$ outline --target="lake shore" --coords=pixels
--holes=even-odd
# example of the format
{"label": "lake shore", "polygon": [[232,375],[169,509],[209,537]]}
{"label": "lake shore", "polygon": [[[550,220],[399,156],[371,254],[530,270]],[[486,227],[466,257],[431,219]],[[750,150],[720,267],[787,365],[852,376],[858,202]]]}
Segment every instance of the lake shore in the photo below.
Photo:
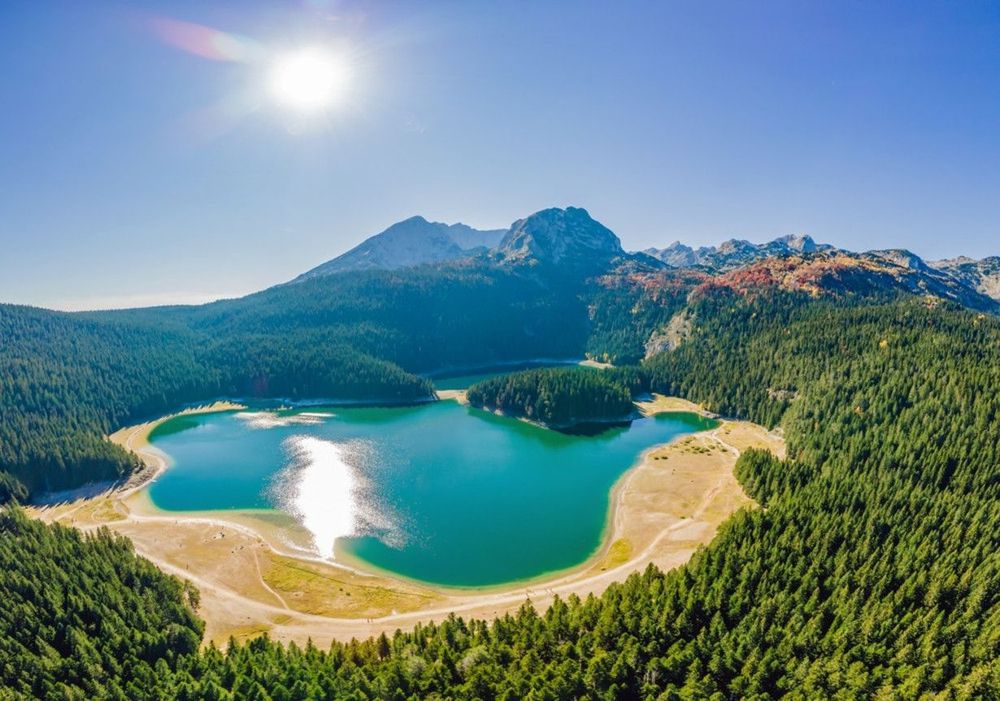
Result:
{"label": "lake shore", "polygon": [[42,508],[115,494],[120,498],[124,498],[146,486],[168,467],[169,461],[165,455],[151,446],[149,436],[156,427],[169,420],[180,416],[246,409],[245,405],[227,400],[218,400],[209,403],[188,407],[179,411],[142,423],[122,428],[108,436],[108,440],[137,455],[142,459],[143,467],[123,480],[101,482],[84,485],[75,489],[42,493],[32,500],[32,505]]}
{"label": "lake shore", "polygon": [[[156,562],[163,570],[191,580],[203,594],[200,614],[207,622],[206,640],[224,642],[230,635],[245,639],[267,631],[275,639],[303,641],[311,637],[317,644],[392,631],[419,621],[440,620],[453,611],[461,615],[491,618],[514,610],[526,601],[543,608],[556,596],[599,594],[610,584],[652,564],[666,570],[684,563],[698,547],[710,541],[719,525],[735,510],[752,504],[731,473],[740,451],[751,446],[768,448],[782,456],[785,447],[780,435],[745,422],[721,421],[718,427],[645,450],[639,461],[619,478],[609,496],[607,523],[601,547],[581,565],[530,581],[479,589],[459,589],[430,586],[344,562],[332,563],[310,556],[304,541],[296,537],[294,521],[278,512],[211,512],[192,514],[160,511],[141,487],[168,465],[164,455],[148,444],[149,433],[166,418],[114,433],[115,441],[138,452],[150,465],[151,475],[139,484],[103,495],[37,510],[39,517],[88,530],[104,525],[132,539],[138,552]],[[656,396],[639,405],[645,415],[668,411],[707,413],[685,400]],[[216,411],[240,409],[241,405],[212,405]],[[212,411],[208,405],[187,411]]]}
{"label": "lake shore", "polygon": [[167,421],[181,416],[247,409],[246,405],[228,400],[218,400],[207,404],[189,407],[177,412],[140,424],[120,429],[107,437],[110,441],[140,456],[145,464],[145,468],[133,474],[120,488],[123,498],[145,487],[165,470],[169,465],[169,460],[163,453],[152,446],[149,440],[151,434],[159,426]]}

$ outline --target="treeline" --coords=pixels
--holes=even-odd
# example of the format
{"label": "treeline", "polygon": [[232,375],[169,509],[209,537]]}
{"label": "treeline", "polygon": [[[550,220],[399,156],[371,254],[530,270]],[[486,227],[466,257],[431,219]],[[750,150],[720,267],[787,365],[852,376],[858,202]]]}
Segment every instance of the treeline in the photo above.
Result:
{"label": "treeline", "polygon": [[488,379],[467,388],[467,399],[473,406],[501,412],[511,416],[523,417],[552,427],[568,427],[584,423],[623,420],[635,412],[629,388],[610,374],[600,370],[575,367],[526,370]]}
{"label": "treeline", "polygon": [[218,391],[218,379],[196,355],[199,339],[177,327],[165,327],[155,332],[128,325],[88,321],[74,316],[23,307],[0,306],[0,475],[0,499],[25,498],[31,491],[74,487],[91,480],[117,479],[137,466],[137,459],[104,439],[105,435],[133,416],[141,416]]}
{"label": "treeline", "polygon": [[[164,653],[153,674],[137,681],[107,656],[75,674],[36,662],[56,634],[52,609],[22,612],[17,622],[39,640],[6,656],[10,678],[39,678],[67,684],[58,697],[124,698],[116,692],[90,692],[97,681],[106,690],[127,686],[126,698],[237,699],[553,699],[576,698],[623,699],[995,699],[1000,690],[1000,425],[1000,322],[996,319],[918,300],[844,307],[784,294],[770,299],[715,298],[698,303],[696,330],[679,350],[646,364],[659,389],[678,390],[719,410],[768,423],[780,419],[788,440],[788,460],[749,450],[739,460],[736,474],[763,508],[739,511],[686,566],[665,574],[650,569],[599,596],[558,602],[541,615],[527,608],[491,623],[454,619],[385,637],[333,646],[327,651],[281,645],[264,639],[201,653]],[[85,553],[42,553],[31,567],[76,572],[88,567],[81,558],[118,557],[93,546]],[[119,660],[149,649],[142,631],[115,648]],[[94,608],[95,631],[122,615],[107,608]],[[19,576],[20,563],[4,561],[8,577]],[[91,594],[85,588],[75,595],[89,612]],[[57,585],[32,595],[63,598]],[[102,591],[114,609],[116,594]]]}
{"label": "treeline", "polygon": [[691,338],[673,351],[659,354],[642,364],[651,387],[664,394],[694,398],[707,409],[725,416],[747,418],[770,427],[777,424],[802,388],[829,374],[831,368],[817,360],[859,351],[850,348],[851,336],[833,337],[828,333],[810,337],[804,333],[794,333],[790,327],[802,314],[824,315],[841,328],[847,325],[846,315],[853,309],[874,309],[878,315],[894,307],[860,301],[840,306],[828,301],[813,301],[803,295],[770,293],[750,303],[727,291],[717,291],[692,305],[689,312],[697,321]]}

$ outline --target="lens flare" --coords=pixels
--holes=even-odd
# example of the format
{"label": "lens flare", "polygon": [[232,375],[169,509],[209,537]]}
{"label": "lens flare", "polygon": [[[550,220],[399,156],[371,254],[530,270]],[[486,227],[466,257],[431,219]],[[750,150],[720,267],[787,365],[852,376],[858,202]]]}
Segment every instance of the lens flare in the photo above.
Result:
{"label": "lens flare", "polygon": [[154,32],[165,42],[188,53],[211,60],[249,63],[260,59],[263,51],[259,44],[248,38],[214,29],[206,26],[163,17],[158,17],[150,20]]}

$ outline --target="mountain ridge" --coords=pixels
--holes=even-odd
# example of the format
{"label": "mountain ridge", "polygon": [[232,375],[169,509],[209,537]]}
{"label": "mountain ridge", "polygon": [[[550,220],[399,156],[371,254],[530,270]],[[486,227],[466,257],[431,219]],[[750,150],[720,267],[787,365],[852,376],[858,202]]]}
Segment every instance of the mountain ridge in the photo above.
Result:
{"label": "mountain ridge", "polygon": [[[664,248],[647,248],[644,253],[675,269],[696,269],[720,276],[740,271],[748,271],[769,259],[800,259],[803,264],[809,261],[815,273],[820,266],[812,265],[816,261],[828,260],[831,266],[842,270],[847,266],[863,267],[866,263],[872,272],[885,273],[913,293],[927,293],[957,301],[971,308],[992,311],[1000,311],[1000,257],[990,257],[979,260],[963,257],[939,261],[928,261],[907,249],[879,249],[857,252],[823,243],[817,243],[810,235],[789,235],[759,244],[743,240],[731,239],[717,246],[706,246],[695,249],[678,241]],[[753,276],[743,275],[747,280]],[[742,277],[729,275],[734,279]]]}
{"label": "mountain ridge", "polygon": [[[593,218],[584,207],[545,208],[514,222],[508,229],[478,230],[460,223],[446,224],[415,216],[394,224],[341,255],[307,271],[290,282],[295,283],[342,272],[362,270],[394,270],[421,265],[455,265],[466,261],[505,266],[541,266],[573,273],[598,274],[612,267],[614,261],[626,261],[641,270],[664,268],[697,270],[718,278],[723,287],[735,283],[741,290],[751,281],[820,291],[827,282],[840,292],[849,286],[844,276],[850,268],[850,279],[867,291],[886,285],[916,294],[928,294],[955,301],[973,309],[1000,313],[1000,256],[977,260],[965,257],[929,262],[907,249],[879,249],[857,252],[817,241],[808,234],[785,235],[760,244],[741,239],[729,239],[716,246],[691,247],[677,240],[664,248],[655,247],[632,253],[625,251],[617,234]],[[785,260],[785,264],[760,264],[770,259]]]}

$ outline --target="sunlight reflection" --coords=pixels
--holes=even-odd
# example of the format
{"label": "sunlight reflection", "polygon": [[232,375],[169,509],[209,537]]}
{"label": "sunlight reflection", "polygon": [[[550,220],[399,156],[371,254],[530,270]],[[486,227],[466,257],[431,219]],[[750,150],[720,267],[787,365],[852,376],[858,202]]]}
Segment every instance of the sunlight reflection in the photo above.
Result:
{"label": "sunlight reflection", "polygon": [[361,480],[353,467],[346,462],[341,447],[334,443],[309,436],[295,436],[286,440],[284,445],[292,458],[291,464],[280,474],[274,490],[281,508],[295,517],[312,535],[317,552],[322,558],[333,558],[336,538],[354,535],[358,529]]}
{"label": "sunlight reflection", "polygon": [[249,428],[260,429],[266,429],[296,425],[316,425],[334,416],[334,414],[314,412],[305,412],[297,414],[283,415],[273,412],[259,411],[261,412],[239,412],[235,415],[237,419],[244,421]]}

